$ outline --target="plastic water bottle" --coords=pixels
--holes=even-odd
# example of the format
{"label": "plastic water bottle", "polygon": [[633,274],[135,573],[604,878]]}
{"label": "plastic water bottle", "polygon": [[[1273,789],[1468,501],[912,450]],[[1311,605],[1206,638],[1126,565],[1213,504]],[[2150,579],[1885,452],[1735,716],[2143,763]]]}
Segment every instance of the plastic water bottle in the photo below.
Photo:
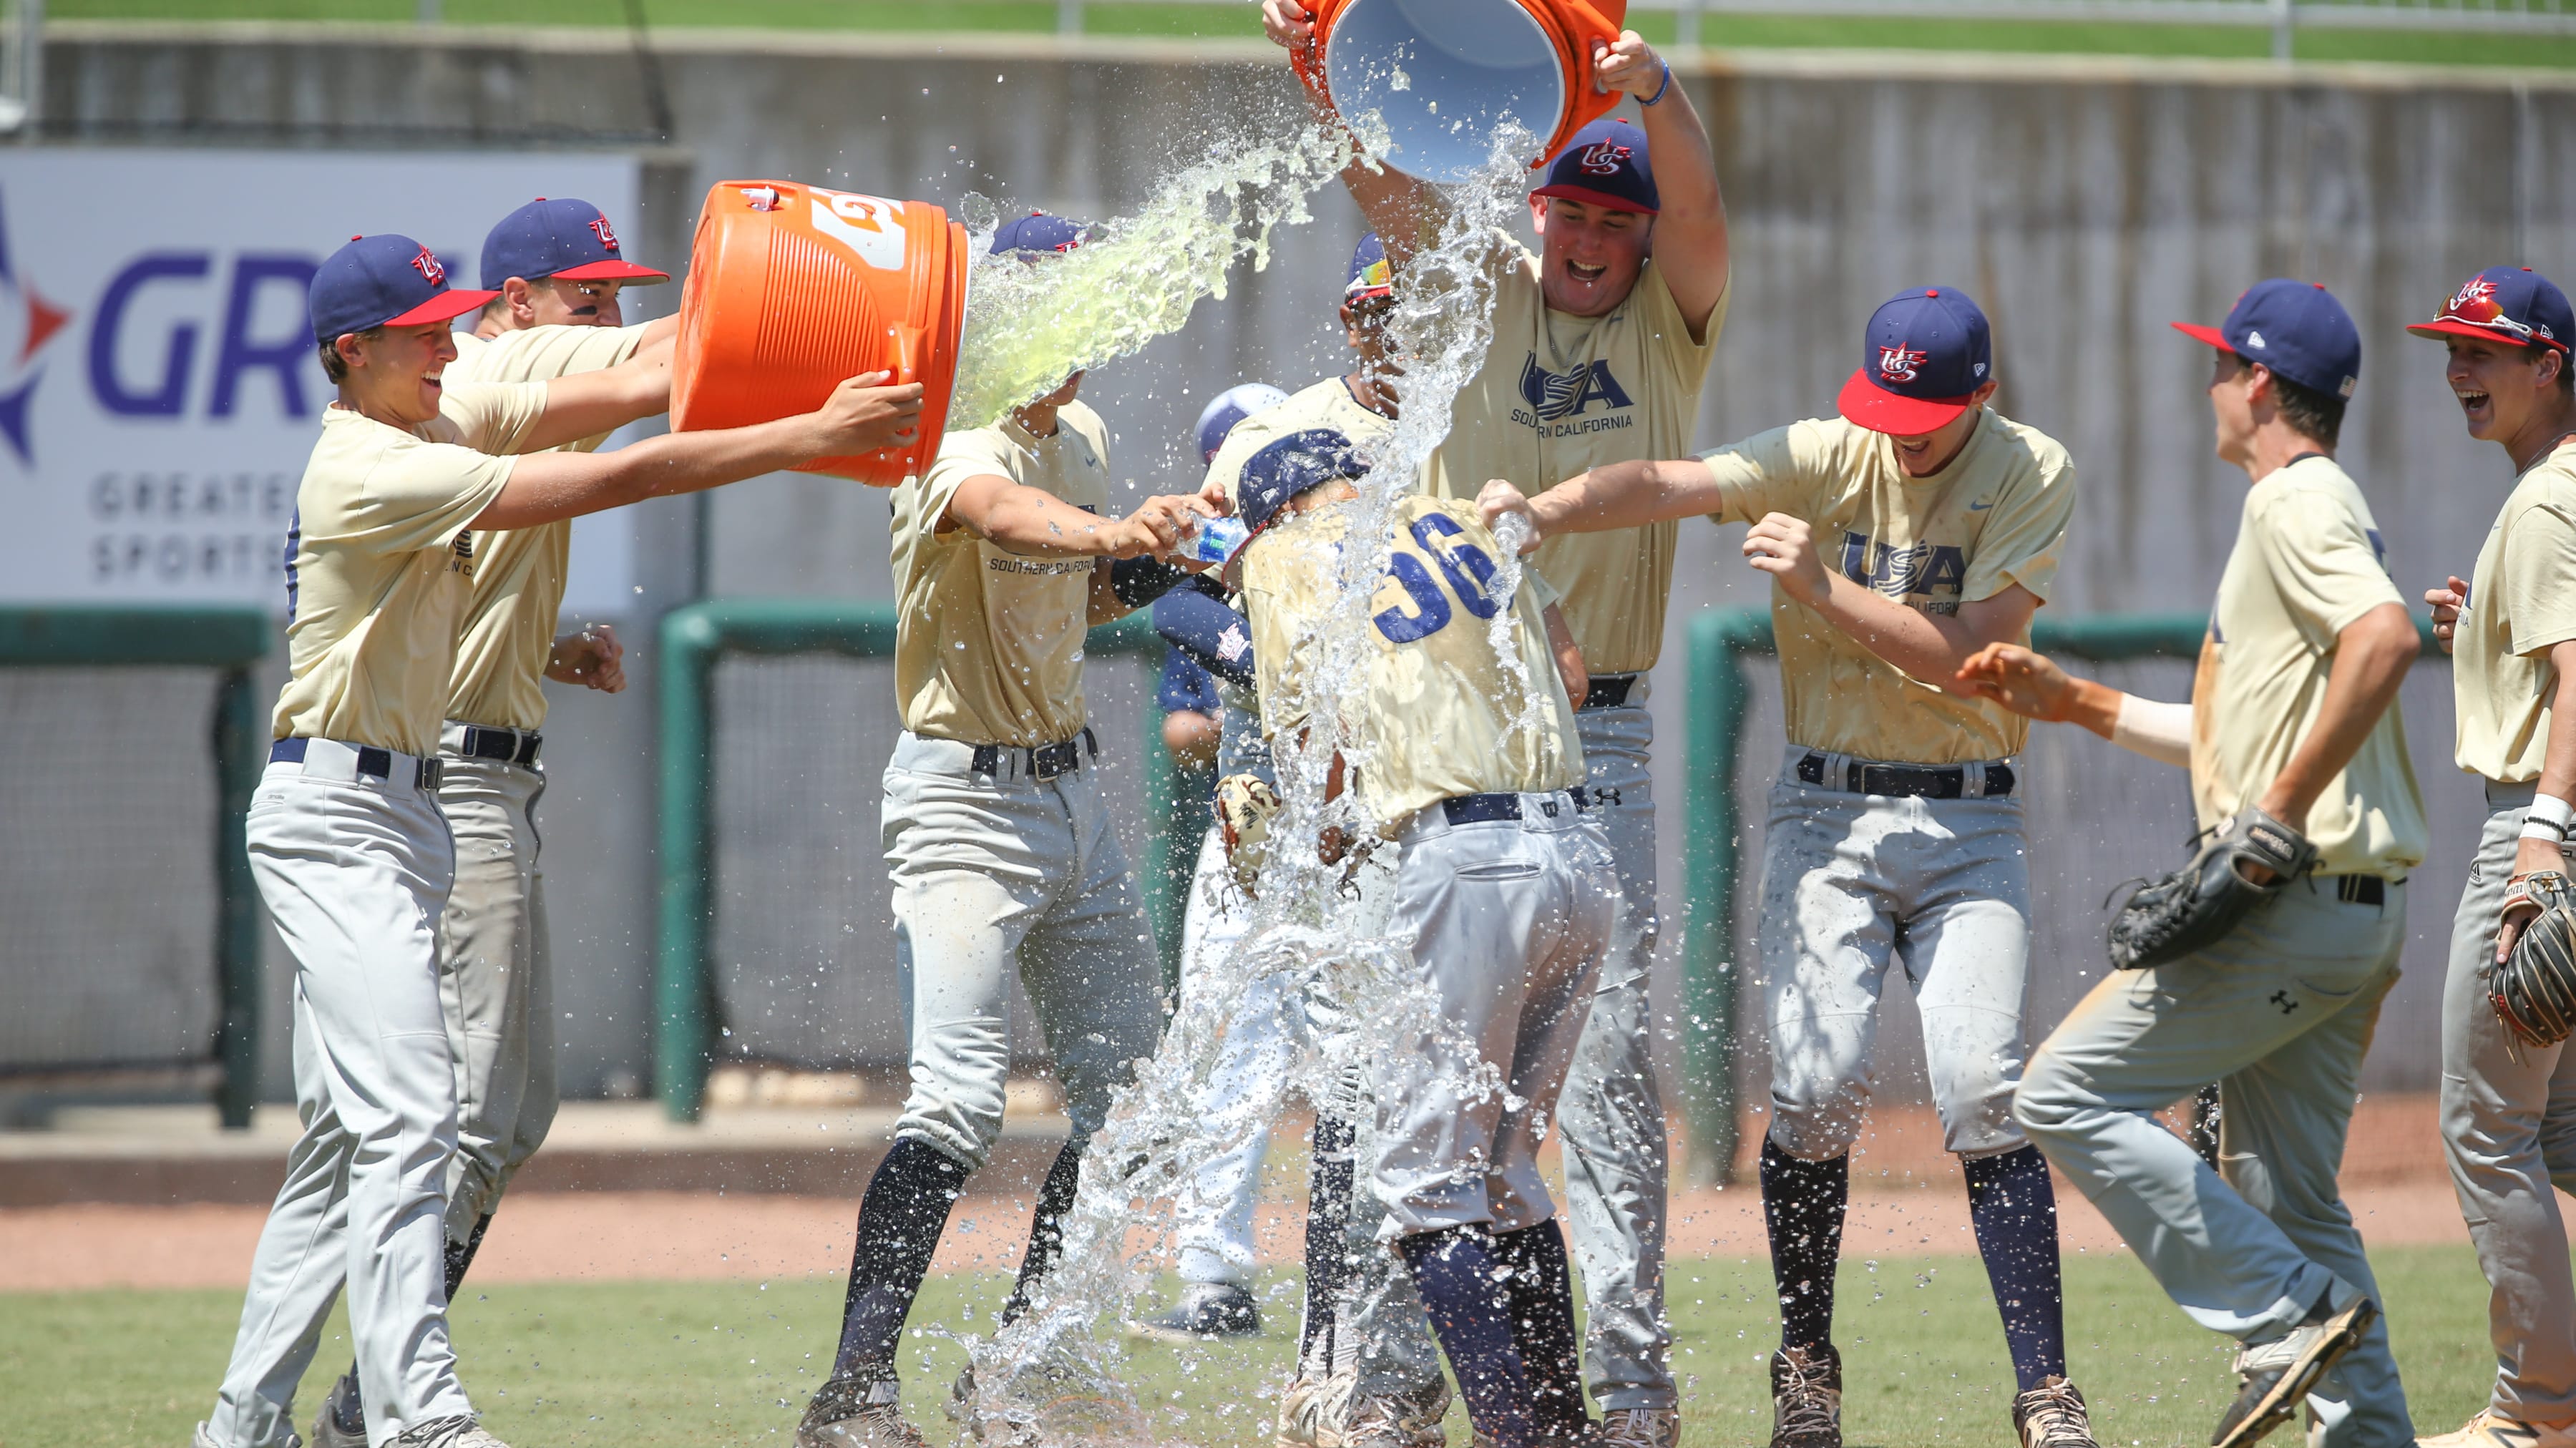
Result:
{"label": "plastic water bottle", "polygon": [[1212,517],[1199,520],[1197,529],[1181,549],[1182,557],[1221,566],[1229,561],[1248,539],[1248,530],[1242,522],[1232,517]]}

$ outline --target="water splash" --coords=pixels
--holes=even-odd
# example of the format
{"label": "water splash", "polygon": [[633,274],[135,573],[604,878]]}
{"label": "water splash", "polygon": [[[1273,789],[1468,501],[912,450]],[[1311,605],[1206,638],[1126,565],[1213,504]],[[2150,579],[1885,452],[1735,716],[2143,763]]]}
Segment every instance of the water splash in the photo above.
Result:
{"label": "water splash", "polygon": [[972,196],[960,207],[961,219],[979,239],[977,264],[970,283],[950,430],[987,426],[1011,409],[1051,391],[1069,375],[1135,352],[1184,325],[1197,299],[1226,296],[1228,271],[1240,259],[1266,270],[1274,228],[1309,221],[1308,197],[1338,174],[1352,152],[1349,132],[1309,120],[1282,139],[1248,142],[1170,175],[1137,213],[1096,224],[1084,244],[1068,252],[1024,257],[988,257],[982,249],[999,215],[994,203]]}
{"label": "water splash", "polygon": [[[1122,1383],[1116,1327],[1170,1257],[1174,1211],[1199,1163],[1237,1146],[1295,1096],[1345,1115],[1388,1043],[1441,1037],[1451,1059],[1477,1060],[1476,1047],[1441,1022],[1437,999],[1385,922],[1391,882],[1382,866],[1355,905],[1348,866],[1324,863],[1312,849],[1273,847],[1243,942],[1223,959],[1194,961],[1191,984],[1155,1058],[1145,1062],[1086,1154],[1076,1206],[1063,1223],[1063,1252],[1023,1317],[985,1343],[969,1340],[971,1381],[957,1411],[986,1442],[1130,1444],[1162,1440],[1152,1413]],[[1449,432],[1454,397],[1484,362],[1499,268],[1518,255],[1508,229],[1522,213],[1531,136],[1496,136],[1492,163],[1469,183],[1450,189],[1437,236],[1408,262],[1388,328],[1401,380],[1402,415],[1349,505],[1348,539],[1372,541],[1340,550],[1335,603],[1302,644],[1304,698],[1286,701],[1308,724],[1276,749],[1282,809],[1273,840],[1314,840],[1329,827],[1359,838],[1373,834],[1355,790],[1328,802],[1325,788],[1337,748],[1353,768],[1368,769],[1371,732],[1362,728],[1377,637],[1370,622],[1395,504],[1414,491],[1423,463]],[[1204,1104],[1226,1033],[1268,1011],[1294,1052],[1290,1070],[1256,1085],[1240,1109],[1210,1114]],[[1135,256],[1111,248],[1147,235],[1189,232],[1176,211],[1161,231],[1139,226],[1025,270],[1026,286],[1052,291],[1080,265],[1123,273]],[[1138,339],[1216,251],[1206,232],[1190,233],[1207,251],[1167,259],[1155,299],[1110,322]],[[1050,328],[1049,361],[1021,364],[1012,388],[1043,388],[1108,347]],[[1449,1087],[1464,1101],[1510,1096],[1500,1071],[1485,1062]],[[1522,573],[1517,551],[1506,547],[1492,590],[1507,599]],[[1521,668],[1505,630],[1494,633],[1507,668]],[[1197,183],[1171,192],[1212,196]]]}

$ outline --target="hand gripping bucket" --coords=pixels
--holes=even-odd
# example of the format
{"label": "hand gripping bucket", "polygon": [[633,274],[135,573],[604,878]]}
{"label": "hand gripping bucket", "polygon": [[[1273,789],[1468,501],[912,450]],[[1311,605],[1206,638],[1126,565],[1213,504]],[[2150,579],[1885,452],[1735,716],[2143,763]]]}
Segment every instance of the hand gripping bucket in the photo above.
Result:
{"label": "hand gripping bucket", "polygon": [[1496,130],[1514,120],[1544,142],[1534,166],[1557,153],[1577,129],[1612,109],[1619,94],[1596,92],[1592,80],[1593,41],[1616,42],[1624,16],[1625,0],[1305,0],[1314,22],[1313,43],[1292,55],[1300,75],[1347,118],[1377,111],[1389,130],[1388,163],[1424,181],[1461,182],[1487,162]]}
{"label": "hand gripping bucket", "polygon": [[742,426],[811,411],[845,378],[873,371],[893,371],[897,383],[920,381],[926,390],[918,437],[910,446],[861,455],[816,459],[798,470],[831,473],[886,488],[925,471],[937,451],[953,389],[970,256],[966,232],[937,206],[835,191],[784,181],[721,181],[708,194],[697,225],[674,359],[671,424],[681,431]]}

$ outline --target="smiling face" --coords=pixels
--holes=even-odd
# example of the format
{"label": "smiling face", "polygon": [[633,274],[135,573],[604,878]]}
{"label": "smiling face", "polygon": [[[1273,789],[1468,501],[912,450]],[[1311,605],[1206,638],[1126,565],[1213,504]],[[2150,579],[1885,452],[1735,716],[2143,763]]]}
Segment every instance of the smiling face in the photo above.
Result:
{"label": "smiling face", "polygon": [[340,403],[377,421],[411,429],[439,416],[444,367],[458,355],[447,321],[383,328],[370,334],[345,334],[333,345],[349,371],[340,386]]}
{"label": "smiling face", "polygon": [[2446,378],[2462,410],[2472,438],[2508,444],[2534,425],[2536,415],[2558,405],[2559,377],[2566,358],[2546,349],[2536,359],[2526,347],[2474,338],[2453,336],[2444,338],[2448,355]]}
{"label": "smiling face", "polygon": [[1531,197],[1534,227],[1541,233],[1541,296],[1549,309],[1577,316],[1604,316],[1625,301],[1637,281],[1650,249],[1654,217],[1564,197]]}
{"label": "smiling face", "polygon": [[1990,380],[1980,385],[1970,396],[1970,405],[1956,417],[1931,433],[1914,435],[1888,434],[1901,468],[1908,476],[1919,478],[1932,476],[1948,466],[1963,448],[1979,422],[1983,405],[1997,390],[1998,382]]}

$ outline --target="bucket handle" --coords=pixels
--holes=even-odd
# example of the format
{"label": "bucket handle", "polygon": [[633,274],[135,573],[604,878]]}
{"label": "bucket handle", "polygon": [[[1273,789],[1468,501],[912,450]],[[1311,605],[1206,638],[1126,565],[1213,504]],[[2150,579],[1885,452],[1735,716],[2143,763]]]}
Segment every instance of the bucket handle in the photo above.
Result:
{"label": "bucket handle", "polygon": [[1580,81],[1558,134],[1549,138],[1541,156],[1531,164],[1533,171],[1542,167],[1573,134],[1616,107],[1619,94],[1602,88],[1593,73],[1594,43],[1614,44],[1622,30],[1625,4],[1617,5],[1621,18],[1613,18],[1586,0],[1553,0],[1553,7],[1564,20],[1569,53],[1581,69]]}

